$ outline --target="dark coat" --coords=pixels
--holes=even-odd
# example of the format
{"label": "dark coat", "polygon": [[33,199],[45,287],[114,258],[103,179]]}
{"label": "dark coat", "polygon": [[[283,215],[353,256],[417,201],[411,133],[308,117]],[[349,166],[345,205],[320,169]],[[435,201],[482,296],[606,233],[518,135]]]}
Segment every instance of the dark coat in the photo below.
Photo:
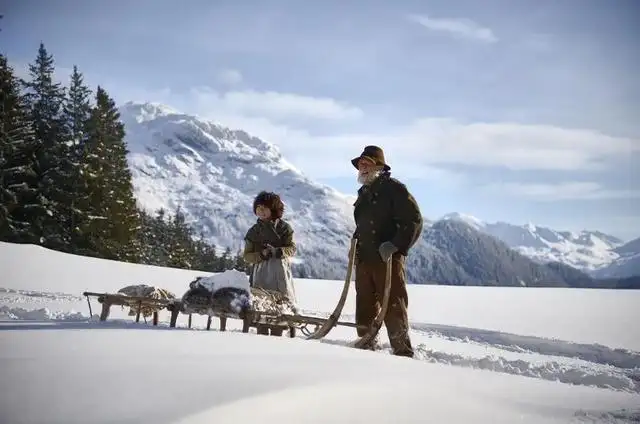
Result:
{"label": "dark coat", "polygon": [[394,178],[390,177],[388,173],[384,173],[369,186],[362,186],[358,191],[358,197],[354,205],[354,215],[356,226],[354,235],[358,240],[356,248],[356,254],[358,261],[371,262],[378,262],[382,260],[378,252],[381,243],[389,241],[395,245],[401,255],[407,256],[410,249],[418,239],[423,227],[423,219],[417,202],[403,183]]}
{"label": "dark coat", "polygon": [[296,250],[296,245],[293,238],[294,231],[289,223],[282,219],[267,222],[258,219],[256,223],[248,230],[245,236],[245,245],[243,255],[245,262],[251,264],[255,264],[267,259],[261,256],[261,251],[269,244],[275,248],[275,257],[278,258],[295,256]]}

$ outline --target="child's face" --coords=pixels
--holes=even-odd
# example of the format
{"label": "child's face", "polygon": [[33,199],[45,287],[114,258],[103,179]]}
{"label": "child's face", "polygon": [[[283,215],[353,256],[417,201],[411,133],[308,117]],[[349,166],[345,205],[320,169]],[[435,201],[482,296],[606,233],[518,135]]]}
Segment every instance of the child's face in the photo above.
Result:
{"label": "child's face", "polygon": [[271,216],[271,210],[267,208],[262,205],[259,205],[256,209],[256,215],[262,220],[269,220]]}

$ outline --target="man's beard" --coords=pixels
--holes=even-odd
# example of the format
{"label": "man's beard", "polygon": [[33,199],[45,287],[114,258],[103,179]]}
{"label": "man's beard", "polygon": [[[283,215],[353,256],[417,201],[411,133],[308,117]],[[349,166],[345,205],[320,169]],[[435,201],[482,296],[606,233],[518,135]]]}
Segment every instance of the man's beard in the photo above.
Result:
{"label": "man's beard", "polygon": [[359,183],[363,185],[368,185],[372,183],[380,174],[380,171],[369,171],[367,174],[359,172],[357,178],[358,183]]}

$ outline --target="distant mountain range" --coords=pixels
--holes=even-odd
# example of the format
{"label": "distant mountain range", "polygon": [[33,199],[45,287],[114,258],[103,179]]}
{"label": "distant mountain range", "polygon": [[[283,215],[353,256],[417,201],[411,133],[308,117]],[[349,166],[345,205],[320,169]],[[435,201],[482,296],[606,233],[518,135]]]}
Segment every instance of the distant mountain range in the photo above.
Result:
{"label": "distant mountain range", "polygon": [[484,222],[472,216],[459,213],[451,213],[442,218],[464,222],[478,230],[502,240],[509,246],[540,263],[559,262],[574,267],[598,278],[628,277],[634,275],[640,275],[640,237],[626,243],[615,237],[599,231],[582,231],[578,233],[567,231],[560,231],[532,224],[518,225],[503,222],[489,223]]}
{"label": "distant mountain range", "polygon": [[[172,211],[181,206],[187,219],[213,243],[234,249],[241,248],[243,235],[256,219],[251,210],[252,199],[262,189],[279,192],[287,205],[286,217],[294,228],[299,250],[293,269],[298,277],[343,279],[346,271],[348,240],[353,231],[352,205],[354,198],[312,180],[286,161],[276,146],[240,130],[233,130],[203,119],[181,113],[167,106],[151,103],[129,103],[120,106],[121,118],[125,125],[135,192],[141,206],[152,211],[162,207]],[[625,277],[616,270],[616,261],[637,251],[633,245],[599,232],[568,233],[530,225],[520,226],[505,223],[487,224],[475,218],[459,214],[451,214],[434,221],[427,220],[422,236],[408,258],[408,278],[411,283],[424,284],[583,287],[601,286],[587,273],[603,272],[603,276]],[[618,283],[610,279],[606,284],[613,287]]]}

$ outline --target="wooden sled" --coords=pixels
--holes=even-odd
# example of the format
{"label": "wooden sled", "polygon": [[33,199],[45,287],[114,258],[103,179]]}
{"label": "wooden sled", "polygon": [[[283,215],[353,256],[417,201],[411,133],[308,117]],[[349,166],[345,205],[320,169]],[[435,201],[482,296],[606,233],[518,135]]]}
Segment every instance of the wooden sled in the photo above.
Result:
{"label": "wooden sled", "polygon": [[146,323],[146,316],[153,315],[152,322],[154,326],[158,326],[159,315],[159,311],[165,308],[175,300],[169,299],[155,298],[147,296],[134,296],[118,293],[117,294],[109,293],[83,292],[83,296],[87,298],[90,316],[93,316],[90,297],[95,297],[102,306],[100,317],[100,321],[106,321],[110,314],[111,306],[115,305],[131,308],[130,314],[135,314],[135,321],[139,323],[141,315]]}
{"label": "wooden sled", "polygon": [[[191,289],[179,300],[168,303],[167,308],[171,313],[170,327],[175,327],[180,313],[189,314],[189,328],[191,324],[191,314],[204,315],[208,316],[207,329],[210,329],[212,317],[217,317],[220,321],[220,331],[225,331],[228,318],[243,320],[242,332],[248,333],[251,328],[267,327],[268,329],[287,330],[289,337],[295,337],[298,329],[304,334],[311,334],[307,327],[312,326],[321,327],[327,320],[323,318],[300,315],[286,297],[279,292],[255,287],[251,288],[251,301],[241,289],[227,288],[220,289],[212,295],[204,290],[197,294],[195,286],[193,283]],[[355,326],[355,324],[346,322],[338,322],[334,325]],[[247,302],[237,305],[238,299],[242,299],[243,293]]]}
{"label": "wooden sled", "polygon": [[[159,312],[165,308],[170,314],[170,327],[176,327],[177,319],[180,313],[188,314],[188,327],[192,328],[192,314],[208,316],[206,330],[211,328],[213,316],[219,318],[220,322],[219,331],[226,331],[227,318],[243,320],[242,332],[248,333],[251,327],[265,326],[270,329],[277,329],[288,330],[289,337],[294,337],[299,329],[305,336],[313,333],[307,328],[314,325],[316,329],[326,325],[327,318],[300,315],[289,301],[278,292],[254,287],[251,291],[252,302],[239,309],[233,307],[233,301],[237,299],[238,289],[226,288],[217,291],[214,296],[210,294],[197,296],[185,296],[181,299],[171,298],[169,294],[166,298],[147,296],[134,296],[121,293],[92,292],[86,291],[81,294],[87,298],[90,316],[93,316],[90,298],[94,297],[102,306],[99,321],[106,321],[110,314],[111,307],[115,305],[132,308],[129,314],[135,314],[135,322],[139,322],[141,317],[147,322],[146,316],[153,315],[152,325],[157,326],[159,321]],[[332,326],[339,325],[355,327],[355,323],[335,321]]]}

